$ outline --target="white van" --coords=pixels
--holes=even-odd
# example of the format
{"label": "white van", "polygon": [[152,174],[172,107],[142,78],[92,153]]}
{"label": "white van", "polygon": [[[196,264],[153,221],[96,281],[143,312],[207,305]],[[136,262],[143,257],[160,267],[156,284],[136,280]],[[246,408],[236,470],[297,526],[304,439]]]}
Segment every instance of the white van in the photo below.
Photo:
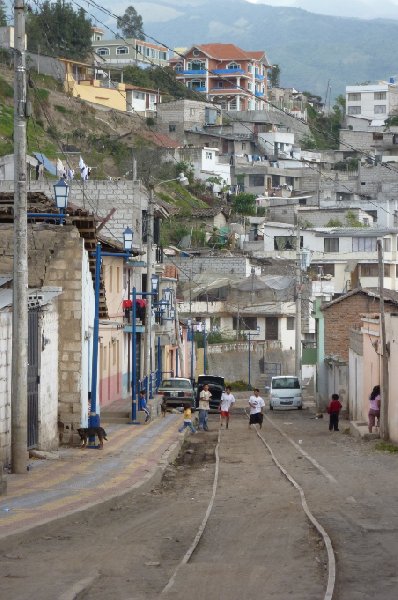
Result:
{"label": "white van", "polygon": [[276,376],[271,378],[271,385],[269,389],[270,399],[270,410],[276,408],[281,409],[296,408],[301,411],[302,407],[302,389],[298,377],[286,375],[287,376]]}

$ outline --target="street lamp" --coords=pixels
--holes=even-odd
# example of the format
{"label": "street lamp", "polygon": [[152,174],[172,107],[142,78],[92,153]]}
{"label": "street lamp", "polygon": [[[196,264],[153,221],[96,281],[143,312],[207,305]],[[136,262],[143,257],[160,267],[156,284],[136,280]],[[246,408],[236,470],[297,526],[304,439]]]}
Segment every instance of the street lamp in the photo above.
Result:
{"label": "street lamp", "polygon": [[[100,415],[97,414],[97,392],[98,370],[98,356],[99,334],[99,314],[100,292],[100,278],[102,259],[103,256],[122,257],[127,260],[130,258],[132,248],[133,234],[132,230],[128,227],[124,230],[123,237],[124,252],[115,253],[111,252],[102,252],[101,242],[97,242],[95,254],[95,305],[94,316],[93,339],[92,367],[91,388],[91,397],[89,423],[89,427],[96,427],[100,425]],[[56,185],[63,184],[68,185],[62,180]]]}
{"label": "street lamp", "polygon": [[65,212],[68,204],[69,192],[69,185],[61,178],[57,183],[53,185],[54,190],[55,202],[60,214],[58,215],[51,213],[36,213],[28,212],[27,215],[28,218],[38,218],[45,219],[58,220],[62,226],[64,220]]}
{"label": "street lamp", "polygon": [[190,318],[188,321],[188,329],[190,337],[191,344],[190,365],[190,376],[192,383],[194,379],[193,375],[194,367],[194,334],[192,321]]}
{"label": "street lamp", "polygon": [[256,329],[257,333],[252,333],[250,329],[248,332],[248,345],[249,343],[248,350],[248,382],[249,390],[251,387],[251,340],[252,336],[256,336],[260,335],[260,327],[259,329],[258,325]]}
{"label": "street lamp", "polygon": [[[155,200],[154,197],[154,191],[156,186],[173,181],[177,181],[180,185],[185,186],[189,185],[189,181],[182,171],[176,178],[148,184],[149,192],[147,219],[147,245],[146,249],[147,273],[147,286],[146,290],[147,308],[145,323],[144,359],[144,370],[148,382],[151,375],[151,326],[152,304],[152,296],[154,295],[152,291],[152,278],[154,263],[153,251],[154,211]],[[148,386],[147,395],[149,390]]]}
{"label": "street lamp", "polygon": [[124,250],[127,252],[132,250],[133,246],[133,231],[128,227],[124,230],[123,234],[123,238]]}
{"label": "street lamp", "polygon": [[154,295],[156,295],[158,291],[159,283],[159,279],[158,275],[154,274],[151,277],[151,290]]}

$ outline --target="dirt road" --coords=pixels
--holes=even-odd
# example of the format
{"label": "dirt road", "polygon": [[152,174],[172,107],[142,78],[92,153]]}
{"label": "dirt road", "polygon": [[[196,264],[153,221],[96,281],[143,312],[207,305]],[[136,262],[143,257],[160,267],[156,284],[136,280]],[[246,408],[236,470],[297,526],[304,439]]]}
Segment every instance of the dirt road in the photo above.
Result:
{"label": "dirt road", "polygon": [[[161,594],[192,543],[208,506],[214,479],[214,451],[218,436],[217,416],[210,416],[211,432],[190,436],[178,461],[167,470],[161,486],[147,494],[128,494],[119,499],[4,541],[0,545],[0,588],[7,600],[64,600],[79,599],[146,600],[154,598],[176,598],[231,600],[272,598],[278,600],[324,599],[327,578],[327,558],[321,538],[302,511],[298,493],[280,472],[254,431],[249,431],[245,415],[236,414],[229,430],[221,432],[219,452],[219,479],[213,507],[203,536],[189,562],[179,568],[172,586],[166,593]],[[337,580],[333,598],[340,600],[373,599],[394,600],[398,597],[397,540],[398,514],[397,457],[374,452],[372,444],[362,444],[341,432],[329,434],[325,420],[315,420],[308,411],[270,414],[262,433],[280,461],[304,489],[310,508],[331,537],[337,561]]]}

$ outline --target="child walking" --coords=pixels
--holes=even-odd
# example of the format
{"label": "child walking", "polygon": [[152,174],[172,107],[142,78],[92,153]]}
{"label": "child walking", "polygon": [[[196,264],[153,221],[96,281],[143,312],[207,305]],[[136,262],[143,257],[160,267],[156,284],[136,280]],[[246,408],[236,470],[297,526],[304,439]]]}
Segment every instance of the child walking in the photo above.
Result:
{"label": "child walking", "polygon": [[191,408],[188,404],[184,404],[184,418],[183,425],[177,430],[181,433],[187,428],[189,428],[192,433],[196,433],[196,429],[194,427],[192,423],[192,413]]}
{"label": "child walking", "polygon": [[332,398],[328,406],[327,411],[330,417],[329,424],[329,431],[339,431],[339,414],[342,408],[342,404],[340,403],[338,394],[332,394]]}
{"label": "child walking", "polygon": [[150,412],[147,406],[146,398],[146,394],[145,390],[141,390],[139,394],[139,409],[145,412],[146,416],[145,421],[146,424],[150,419]]}

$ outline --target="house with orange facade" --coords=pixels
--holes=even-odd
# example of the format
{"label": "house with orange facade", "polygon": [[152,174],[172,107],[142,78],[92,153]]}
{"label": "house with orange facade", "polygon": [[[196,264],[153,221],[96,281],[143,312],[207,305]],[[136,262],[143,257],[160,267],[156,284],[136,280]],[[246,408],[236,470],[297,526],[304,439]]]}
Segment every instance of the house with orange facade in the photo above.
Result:
{"label": "house with orange facade", "polygon": [[178,80],[182,81],[189,89],[203,94],[206,99],[216,103],[226,110],[246,111],[265,110],[268,91],[268,73],[271,67],[264,51],[246,51],[232,44],[215,43],[192,46],[189,50],[180,53],[169,62],[174,69]]}

